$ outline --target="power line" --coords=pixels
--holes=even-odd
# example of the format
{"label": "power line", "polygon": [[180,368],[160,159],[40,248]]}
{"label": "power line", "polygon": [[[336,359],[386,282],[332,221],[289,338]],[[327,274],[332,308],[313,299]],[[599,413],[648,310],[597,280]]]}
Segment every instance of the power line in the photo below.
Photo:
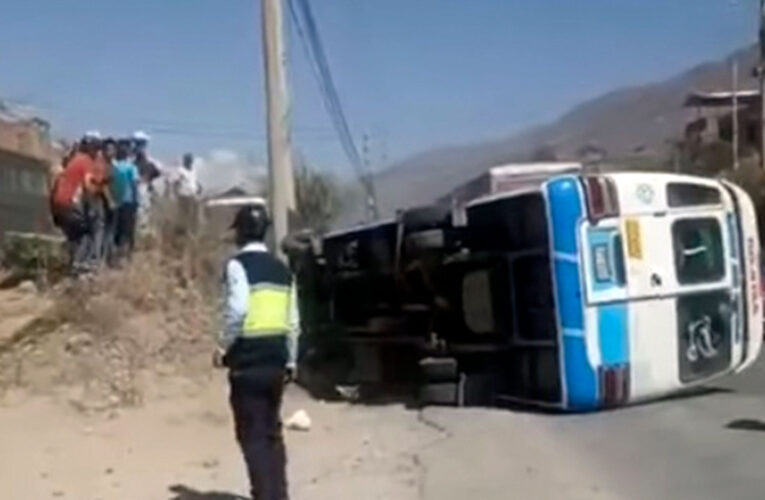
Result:
{"label": "power line", "polygon": [[[304,45],[309,61],[314,63],[313,68],[326,106],[352,167],[356,169],[359,175],[363,175],[362,161],[351,135],[347,121],[338,97],[335,85],[331,75],[324,50],[310,6],[306,0],[289,0],[290,11],[297,28],[299,36]],[[301,17],[298,13],[299,8],[305,26],[301,24]]]}
{"label": "power line", "polygon": [[[221,130],[208,130],[191,128],[179,126],[152,126],[150,125],[144,128],[153,134],[160,135],[170,135],[196,137],[205,137],[249,141],[265,141],[268,137],[264,134],[258,134],[245,131]],[[301,140],[314,142],[324,142],[335,141],[336,137],[328,133],[318,134],[307,133],[297,133],[301,136]]]}
{"label": "power line", "polygon": [[288,0],[290,12],[302,44],[317,81],[327,111],[334,125],[346,156],[359,177],[360,182],[364,186],[368,201],[369,209],[373,218],[377,218],[376,197],[370,173],[366,171],[364,163],[353,139],[347,119],[343,110],[337,90],[333,80],[326,55],[310,5],[308,0]]}

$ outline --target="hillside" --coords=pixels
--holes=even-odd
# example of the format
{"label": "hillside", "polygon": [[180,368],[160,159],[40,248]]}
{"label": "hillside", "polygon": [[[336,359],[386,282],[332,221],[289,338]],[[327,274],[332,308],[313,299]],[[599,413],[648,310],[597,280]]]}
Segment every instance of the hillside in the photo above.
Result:
{"label": "hillside", "polygon": [[[491,166],[505,162],[527,159],[532,152],[543,145],[551,145],[563,156],[571,158],[583,144],[593,143],[605,148],[613,158],[638,153],[645,155],[663,155],[667,140],[681,135],[688,112],[682,105],[687,93],[693,90],[717,90],[730,87],[730,68],[732,57],[739,60],[741,88],[753,88],[755,83],[750,74],[756,58],[756,49],[752,47],[737,52],[723,60],[701,64],[667,80],[650,84],[619,89],[579,104],[551,123],[535,127],[502,140],[471,145],[450,147],[424,152],[396,164],[376,177],[376,187],[381,210],[384,215],[392,214],[395,209],[429,202],[461,183],[477,175]],[[355,207],[347,212],[354,215],[343,217],[341,224],[352,222],[364,212]]]}

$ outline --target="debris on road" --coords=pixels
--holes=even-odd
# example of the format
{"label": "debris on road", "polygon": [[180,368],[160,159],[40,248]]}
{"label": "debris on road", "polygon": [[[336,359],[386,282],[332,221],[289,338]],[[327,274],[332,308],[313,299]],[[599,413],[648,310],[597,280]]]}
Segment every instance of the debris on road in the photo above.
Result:
{"label": "debris on road", "polygon": [[310,431],[312,423],[310,418],[308,414],[304,409],[300,409],[293,414],[285,423],[286,427],[291,430],[304,431]]}
{"label": "debris on road", "polygon": [[337,394],[347,401],[356,401],[360,399],[360,387],[357,385],[339,385],[335,387]]}

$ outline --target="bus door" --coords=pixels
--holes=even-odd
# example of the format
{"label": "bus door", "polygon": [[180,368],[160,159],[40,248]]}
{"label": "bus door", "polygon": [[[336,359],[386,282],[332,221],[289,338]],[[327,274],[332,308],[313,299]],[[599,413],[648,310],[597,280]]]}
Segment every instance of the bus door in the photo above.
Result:
{"label": "bus door", "polygon": [[598,341],[589,354],[600,367],[601,394],[607,404],[610,400],[651,395],[721,372],[729,367],[731,358],[730,319],[731,296],[726,263],[726,218],[720,209],[687,213],[660,213],[618,217],[601,220],[595,226],[586,221],[582,235],[589,329]]}
{"label": "bus door", "polygon": [[[660,391],[704,379],[729,369],[733,356],[740,357],[740,343],[734,343],[734,332],[740,331],[740,294],[732,284],[730,257],[735,249],[731,248],[732,235],[728,219],[724,211],[719,209],[693,210],[623,217],[620,223],[621,228],[625,286],[621,293],[629,313],[627,323],[633,381],[638,393]],[[612,335],[602,321],[599,325],[602,343]],[[592,298],[595,303],[608,297],[594,288]],[[599,259],[591,247],[593,266],[598,265]],[[598,270],[593,267],[593,275],[596,279]]]}
{"label": "bus door", "polygon": [[666,295],[675,297],[679,379],[684,384],[700,380],[728,370],[734,359],[738,362],[742,357],[743,306],[741,294],[739,253],[736,231],[732,220],[725,211],[718,209],[677,214],[667,217],[668,235],[668,249],[671,253],[673,272],[668,275],[662,286]]}

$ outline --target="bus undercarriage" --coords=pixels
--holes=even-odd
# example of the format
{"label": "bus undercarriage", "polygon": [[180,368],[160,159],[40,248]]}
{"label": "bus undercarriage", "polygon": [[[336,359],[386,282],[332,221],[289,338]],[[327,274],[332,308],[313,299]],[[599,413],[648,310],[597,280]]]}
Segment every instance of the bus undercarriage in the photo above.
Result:
{"label": "bus undercarriage", "polygon": [[328,235],[319,248],[304,245],[296,260],[304,326],[303,372],[320,375],[326,387],[351,386],[367,391],[389,393],[396,389],[418,397],[422,403],[469,405],[494,405],[506,402],[528,402],[557,406],[561,400],[558,338],[550,268],[547,222],[541,193],[535,191],[471,209],[468,225],[455,226],[448,211],[437,207],[425,207],[401,212],[395,220]]}

